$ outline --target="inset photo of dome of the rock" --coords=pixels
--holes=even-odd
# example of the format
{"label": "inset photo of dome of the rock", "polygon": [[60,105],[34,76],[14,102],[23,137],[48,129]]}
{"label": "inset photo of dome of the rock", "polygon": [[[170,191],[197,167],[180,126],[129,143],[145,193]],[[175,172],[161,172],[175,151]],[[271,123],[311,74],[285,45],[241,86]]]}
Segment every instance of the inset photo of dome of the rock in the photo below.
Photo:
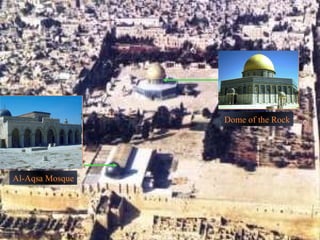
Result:
{"label": "inset photo of dome of the rock", "polygon": [[220,51],[219,54],[218,72],[219,76],[219,109],[296,109],[299,107],[298,102],[298,80],[299,60],[297,51]]}
{"label": "inset photo of dome of the rock", "polygon": [[82,164],[82,97],[76,96],[0,96],[0,169],[52,169],[81,168]]}

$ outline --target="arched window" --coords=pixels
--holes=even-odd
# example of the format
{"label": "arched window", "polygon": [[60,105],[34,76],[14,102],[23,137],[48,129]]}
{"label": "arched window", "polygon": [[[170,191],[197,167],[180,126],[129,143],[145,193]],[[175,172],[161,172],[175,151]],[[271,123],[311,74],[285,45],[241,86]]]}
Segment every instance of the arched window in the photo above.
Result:
{"label": "arched window", "polygon": [[18,129],[16,127],[12,132],[12,146],[13,148],[17,148],[20,147],[20,134]]}
{"label": "arched window", "polygon": [[74,137],[75,144],[80,144],[81,143],[81,139],[80,134],[78,130],[76,130],[75,133],[75,139]]}
{"label": "arched window", "polygon": [[41,146],[43,141],[42,136],[41,130],[39,129],[37,129],[35,133],[35,146]]}
{"label": "arched window", "polygon": [[26,129],[24,133],[24,147],[30,147],[31,145],[31,131],[30,129]]}
{"label": "arched window", "polygon": [[266,93],[269,94],[270,94],[270,86],[267,86],[266,89]]}
{"label": "arched window", "polygon": [[66,144],[65,131],[62,129],[61,128],[59,136],[60,144],[61,145],[65,145]]}
{"label": "arched window", "polygon": [[54,131],[51,129],[49,129],[47,133],[47,142],[48,144],[52,144],[55,143],[55,138]]}
{"label": "arched window", "polygon": [[70,131],[69,129],[68,134],[68,144],[73,144],[73,140],[72,135],[73,134],[71,129]]}

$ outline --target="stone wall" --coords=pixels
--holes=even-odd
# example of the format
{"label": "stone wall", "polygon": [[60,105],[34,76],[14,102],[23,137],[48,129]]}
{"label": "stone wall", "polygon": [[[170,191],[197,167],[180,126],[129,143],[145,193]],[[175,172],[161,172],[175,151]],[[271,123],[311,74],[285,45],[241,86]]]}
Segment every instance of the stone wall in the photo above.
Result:
{"label": "stone wall", "polygon": [[172,198],[157,196],[141,196],[137,195],[135,196],[131,196],[129,201],[134,205],[142,212],[145,210],[152,210],[152,212],[165,216],[186,217],[210,217],[220,215],[234,220],[243,221],[247,223],[256,224],[272,229],[283,232],[290,235],[305,236],[311,239],[314,239],[319,236],[320,230],[318,227],[320,223],[320,208],[313,206],[275,205],[277,204],[264,204],[225,200],[219,200],[187,198]]}
{"label": "stone wall", "polygon": [[59,188],[51,187],[40,187],[18,186],[8,186],[10,185],[2,187],[1,191],[2,209],[6,211],[18,210],[27,211],[31,211],[35,209],[45,211],[67,211],[71,209],[79,211],[88,209],[89,198],[89,194],[83,193],[79,190],[68,188],[68,186],[59,186]]}

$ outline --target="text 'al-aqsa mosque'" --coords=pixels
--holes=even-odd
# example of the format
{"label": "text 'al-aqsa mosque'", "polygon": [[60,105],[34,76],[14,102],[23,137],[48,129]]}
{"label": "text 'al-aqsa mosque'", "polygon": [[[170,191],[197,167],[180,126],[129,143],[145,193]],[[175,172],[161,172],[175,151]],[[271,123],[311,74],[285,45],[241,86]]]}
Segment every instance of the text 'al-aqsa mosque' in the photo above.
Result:
{"label": "text 'al-aqsa mosque'", "polygon": [[276,73],[273,63],[268,57],[262,54],[255,54],[247,60],[244,66],[242,74],[242,78],[239,78],[227,80],[222,80],[219,95],[219,108],[227,108],[232,107],[229,105],[247,105],[247,109],[251,107],[250,105],[254,105],[259,108],[264,109],[270,106],[274,106],[278,108],[298,108],[298,87],[293,83],[293,79],[287,78],[281,78],[275,77]]}

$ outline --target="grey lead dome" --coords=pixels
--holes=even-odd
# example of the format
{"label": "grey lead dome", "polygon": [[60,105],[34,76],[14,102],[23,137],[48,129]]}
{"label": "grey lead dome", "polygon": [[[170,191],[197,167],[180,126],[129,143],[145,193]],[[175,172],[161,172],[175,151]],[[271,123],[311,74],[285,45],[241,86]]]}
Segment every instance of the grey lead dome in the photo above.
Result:
{"label": "grey lead dome", "polygon": [[122,168],[120,167],[118,163],[113,162],[110,164],[116,164],[116,166],[115,167],[111,166],[106,167],[106,169],[105,174],[110,177],[113,178],[118,178],[120,177],[122,172]]}
{"label": "grey lead dome", "polygon": [[1,109],[0,112],[0,117],[6,116],[10,116],[11,118],[12,115],[10,111],[6,109]]}

